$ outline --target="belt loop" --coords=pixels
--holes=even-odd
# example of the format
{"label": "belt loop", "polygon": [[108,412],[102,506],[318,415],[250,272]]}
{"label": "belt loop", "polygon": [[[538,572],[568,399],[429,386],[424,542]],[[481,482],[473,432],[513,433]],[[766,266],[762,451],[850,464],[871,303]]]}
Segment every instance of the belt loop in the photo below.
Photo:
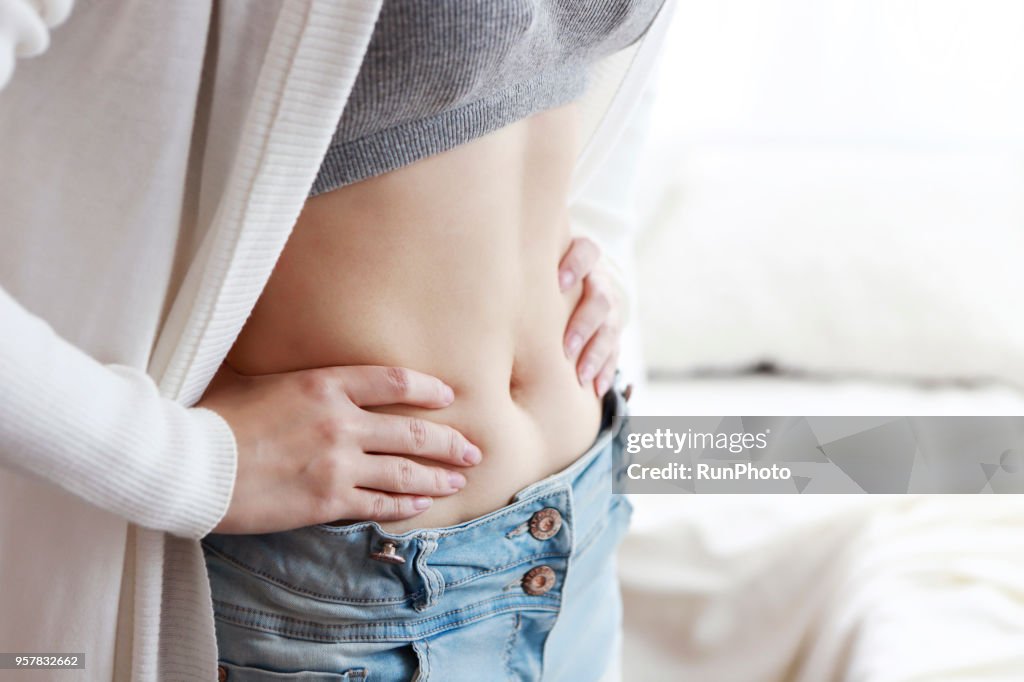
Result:
{"label": "belt loop", "polygon": [[612,385],[616,387],[616,390],[620,392],[624,401],[628,402],[630,400],[634,387],[632,383],[627,384],[624,388],[620,388],[622,381],[622,374],[621,369],[617,367],[614,374]]}
{"label": "belt loop", "polygon": [[424,596],[414,604],[415,611],[423,611],[435,605],[443,593],[445,587],[443,577],[438,571],[427,564],[427,560],[438,547],[439,534],[435,532],[425,532],[417,540],[420,546],[420,551],[415,562],[416,572],[422,581]]}

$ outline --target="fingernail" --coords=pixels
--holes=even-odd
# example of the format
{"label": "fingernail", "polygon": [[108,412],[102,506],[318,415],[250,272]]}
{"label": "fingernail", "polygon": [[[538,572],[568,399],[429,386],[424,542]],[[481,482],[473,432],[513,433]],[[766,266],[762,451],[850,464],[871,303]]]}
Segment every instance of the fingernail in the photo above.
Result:
{"label": "fingernail", "polygon": [[430,507],[432,503],[432,498],[428,497],[418,497],[413,500],[413,505],[415,509],[422,510],[426,509]]}
{"label": "fingernail", "polygon": [[448,475],[448,479],[451,486],[455,488],[461,488],[465,485],[466,481],[465,477],[457,472],[449,471]]}
{"label": "fingernail", "polygon": [[578,351],[582,345],[583,340],[581,335],[575,332],[570,334],[567,343],[567,357],[572,358]]}
{"label": "fingernail", "polygon": [[594,364],[588,361],[582,366],[580,373],[580,378],[582,382],[590,381],[596,374],[596,368]]}
{"label": "fingernail", "polygon": [[463,458],[465,463],[472,464],[476,464],[480,462],[482,458],[482,452],[474,445],[467,442],[464,452]]}
{"label": "fingernail", "polygon": [[597,384],[597,394],[600,398],[605,394],[609,387],[609,383],[607,379],[601,378]]}
{"label": "fingernail", "polygon": [[568,270],[565,270],[560,273],[559,277],[560,287],[563,291],[568,288],[573,284],[575,280],[575,276],[573,272]]}
{"label": "fingernail", "polygon": [[454,393],[453,389],[449,386],[445,385],[443,392],[443,397],[446,403],[451,403],[454,399]]}

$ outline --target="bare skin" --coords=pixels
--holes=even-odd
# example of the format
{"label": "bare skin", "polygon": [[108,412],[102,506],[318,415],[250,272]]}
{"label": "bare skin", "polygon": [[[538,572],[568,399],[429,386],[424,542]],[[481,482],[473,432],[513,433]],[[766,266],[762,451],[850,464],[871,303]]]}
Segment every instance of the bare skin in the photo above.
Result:
{"label": "bare skin", "polygon": [[[566,467],[592,444],[600,422],[600,398],[614,370],[618,334],[614,301],[593,266],[598,254],[592,243],[570,239],[566,198],[578,148],[578,111],[573,104],[522,120],[470,143],[385,174],[314,197],[307,202],[265,290],[227,358],[221,392],[274,375],[284,383],[315,368],[332,368],[349,421],[366,420],[371,413],[417,419],[443,429],[450,446],[446,452],[416,452],[416,447],[390,448],[409,464],[370,475],[381,457],[369,442],[349,449],[347,491],[374,489],[403,493],[401,504],[324,502],[293,527],[315,522],[348,523],[374,517],[388,532],[453,525],[505,506],[518,489]],[[430,380],[453,388],[454,399],[448,404],[420,396],[349,400],[343,374],[366,366],[411,368],[425,387]],[[252,527],[282,526],[277,520],[254,524],[255,511],[234,511],[219,532],[255,532]],[[237,433],[258,430],[241,411],[228,419]],[[456,459],[467,442],[478,448],[483,458],[476,464]],[[427,511],[412,510],[415,493],[434,497]],[[465,485],[445,488],[448,470],[464,475]],[[267,474],[253,475],[253,488],[266,487]],[[251,436],[250,450],[273,435]],[[378,427],[409,430],[407,421]],[[217,400],[218,390],[212,386],[204,400]]]}

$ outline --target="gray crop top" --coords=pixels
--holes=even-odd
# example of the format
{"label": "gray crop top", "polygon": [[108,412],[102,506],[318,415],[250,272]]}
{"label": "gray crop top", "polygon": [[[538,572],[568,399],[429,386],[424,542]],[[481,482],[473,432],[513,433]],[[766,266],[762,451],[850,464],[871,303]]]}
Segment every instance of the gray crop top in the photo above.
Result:
{"label": "gray crop top", "polygon": [[530,115],[577,99],[585,90],[588,67],[598,59],[629,46],[644,34],[664,0],[385,0],[352,91],[309,195],[313,196],[391,170],[454,147]]}

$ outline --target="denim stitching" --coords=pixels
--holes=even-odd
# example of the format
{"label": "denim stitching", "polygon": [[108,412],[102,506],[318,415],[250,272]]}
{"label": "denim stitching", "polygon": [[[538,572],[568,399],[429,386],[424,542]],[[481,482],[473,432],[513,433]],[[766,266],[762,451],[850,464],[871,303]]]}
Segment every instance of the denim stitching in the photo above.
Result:
{"label": "denim stitching", "polygon": [[[519,501],[505,509],[496,510],[471,521],[469,525],[457,528],[451,527],[439,529],[431,529],[441,537],[446,537],[467,531],[513,513],[520,513],[524,507],[529,507],[534,502],[567,494],[568,490],[571,486],[571,482],[558,482],[553,490],[542,490],[532,496]],[[317,532],[333,536],[343,536],[364,531],[375,526],[369,525],[359,527],[365,524],[374,524],[371,520],[350,526],[338,527],[319,524],[306,527]],[[406,541],[416,538],[416,533],[409,536],[404,536],[387,533],[377,526],[379,534],[390,539],[395,539],[401,541]]]}
{"label": "denim stitching", "polygon": [[243,665],[235,663],[223,658],[219,658],[218,663],[226,667],[229,671],[244,672],[247,670],[256,670],[262,672],[270,673],[277,675],[305,674],[311,672],[321,676],[325,675],[344,680],[366,680],[368,673],[367,668],[352,668],[339,673],[330,671],[303,671],[296,673],[281,672],[257,665]]}
{"label": "denim stitching", "polygon": [[418,612],[435,605],[444,592],[444,580],[438,571],[428,565],[427,560],[432,553],[438,548],[437,538],[428,533],[427,537],[418,540],[421,549],[415,563],[417,575],[426,582],[426,587],[423,591],[426,598],[418,600],[413,604],[413,608]]}
{"label": "denim stitching", "polygon": [[594,542],[602,532],[606,530],[609,524],[609,521],[618,508],[623,504],[624,499],[621,496],[613,498],[608,507],[606,513],[601,516],[600,520],[584,539],[574,557],[581,557],[585,552]]}
{"label": "denim stitching", "polygon": [[[215,614],[217,620],[253,630],[285,636],[291,635],[305,640],[331,642],[358,641],[376,642],[387,641],[410,641],[450,629],[460,627],[488,618],[519,610],[559,612],[561,606],[540,604],[526,606],[515,604],[453,622],[418,634],[414,636],[348,635],[339,640],[337,636],[323,635],[307,631],[288,628],[277,628],[257,622],[238,619],[222,614]],[[366,624],[347,625],[317,624],[310,624],[321,628],[344,627],[356,627]],[[243,611],[256,611],[247,607],[225,604]],[[427,622],[444,616],[432,617],[419,622]],[[459,609],[451,613],[457,613],[466,609]],[[285,617],[273,616],[280,619]]]}
{"label": "denim stitching", "polygon": [[430,674],[429,639],[413,639],[409,642],[415,654],[417,662],[417,669],[411,681],[412,682],[428,682]]}
{"label": "denim stitching", "polygon": [[504,668],[508,674],[510,680],[514,680],[514,674],[511,667],[511,654],[515,640],[516,640],[520,626],[520,613],[516,611],[512,630],[507,640],[503,655]]}
{"label": "denim stitching", "polygon": [[537,554],[510,562],[504,565],[476,573],[461,579],[447,583],[448,588],[456,587],[492,574],[504,571],[512,567],[537,561],[543,559],[555,558],[566,559],[571,555],[563,552],[550,552],[548,553]]}
{"label": "denim stitching", "polygon": [[594,542],[600,534],[608,525],[607,516],[603,515],[585,537],[581,542],[574,556],[577,558],[581,557],[585,552]]}
{"label": "denim stitching", "polygon": [[[248,565],[211,547],[207,547],[210,552],[246,572],[254,574],[257,578],[273,584],[278,587],[306,596],[333,603],[358,605],[363,604],[401,604],[417,600],[425,595],[426,591],[422,589],[408,594],[403,598],[383,598],[379,599],[361,598],[348,598],[316,592],[296,586]],[[456,587],[492,574],[503,571],[515,566],[533,562],[538,560],[552,558],[569,558],[569,554],[562,552],[537,553],[494,568],[472,574],[459,580],[447,583],[447,588]]]}
{"label": "denim stitching", "polygon": [[[254,614],[272,620],[288,621],[294,623],[332,629],[359,628],[377,624],[364,622],[354,623],[323,624],[316,621],[303,620],[285,616],[275,613],[214,599],[212,603],[237,611]],[[415,626],[477,608],[495,601],[507,601],[508,597],[502,594],[458,608],[446,611],[436,615],[400,623],[402,625],[411,625]],[[560,600],[553,590],[543,595],[534,595],[530,598],[557,602]],[[523,608],[531,608],[530,605]]]}
{"label": "denim stitching", "polygon": [[[285,636],[289,635],[309,641],[318,641],[334,643],[353,641],[372,642],[391,641],[395,638],[382,638],[378,636],[349,636],[339,639],[329,636],[286,629],[276,630],[234,621],[229,618],[224,618],[223,621],[263,632]],[[514,606],[510,606],[498,610],[464,619],[418,634],[417,637],[424,637],[455,628],[460,628],[473,623],[493,616],[497,616],[521,608]],[[537,606],[530,609],[536,611],[559,612],[559,607]],[[404,637],[399,641],[405,641]]]}
{"label": "denim stitching", "polygon": [[377,599],[349,598],[315,592],[291,584],[261,570],[246,564],[213,548],[207,547],[210,551],[225,561],[234,565],[240,569],[284,589],[304,595],[314,597],[334,603],[349,604],[401,604],[424,595],[424,590],[408,593],[403,598],[383,598]]}

